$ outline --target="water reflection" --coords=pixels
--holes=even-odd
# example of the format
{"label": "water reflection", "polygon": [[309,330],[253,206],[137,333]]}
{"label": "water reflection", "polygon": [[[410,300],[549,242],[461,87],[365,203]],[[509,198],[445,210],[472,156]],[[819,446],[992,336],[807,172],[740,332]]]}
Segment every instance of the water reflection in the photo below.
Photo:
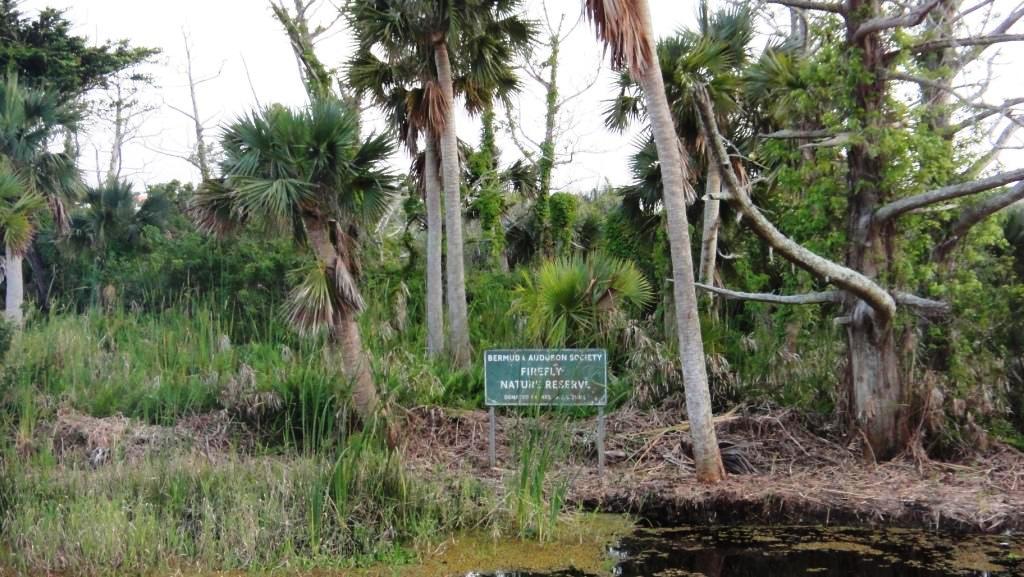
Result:
{"label": "water reflection", "polygon": [[[616,577],[680,576],[727,577],[941,577],[964,576],[976,577],[1024,575],[1024,539],[1019,537],[993,536],[950,537],[920,531],[894,530],[732,527],[715,529],[699,528],[682,528],[662,530],[641,530],[608,549],[611,572]],[[574,577],[588,575],[579,571],[567,570],[546,575],[561,577]],[[501,572],[490,574],[496,577],[533,577],[530,573]]]}

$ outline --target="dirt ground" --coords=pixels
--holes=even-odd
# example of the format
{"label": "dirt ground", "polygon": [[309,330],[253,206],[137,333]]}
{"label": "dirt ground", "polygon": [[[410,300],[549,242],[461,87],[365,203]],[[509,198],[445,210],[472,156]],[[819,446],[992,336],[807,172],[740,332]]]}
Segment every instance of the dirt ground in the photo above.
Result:
{"label": "dirt ground", "polygon": [[[997,443],[991,450],[952,464],[908,456],[884,463],[865,462],[858,443],[850,446],[808,432],[792,413],[731,413],[715,419],[726,465],[735,472],[713,487],[697,483],[689,454],[688,428],[682,411],[645,412],[626,410],[608,415],[606,444],[609,463],[603,476],[597,474],[593,445],[595,420],[574,422],[566,432],[571,438],[570,456],[558,472],[570,480],[570,499],[589,508],[632,513],[657,524],[712,523],[797,523],[896,526],[993,533],[1024,530],[1024,453]],[[487,413],[421,408],[409,412],[410,442],[406,449],[411,466],[427,470],[442,467],[467,470],[471,473],[498,479],[512,474],[510,441],[526,422],[518,417],[498,417],[498,467],[490,469],[487,462]]]}
{"label": "dirt ground", "polygon": [[[689,452],[688,429],[682,409],[651,412],[624,410],[607,415],[606,455],[608,463],[604,475],[598,475],[595,442],[596,420],[541,421],[542,429],[559,436],[567,450],[551,474],[568,483],[570,500],[587,508],[632,513],[656,524],[717,523],[766,523],[898,526],[993,533],[1024,530],[1024,453],[997,443],[989,450],[954,463],[909,456],[878,464],[864,461],[859,445],[811,434],[794,413],[734,412],[715,418],[726,466],[733,471],[724,482],[709,487],[696,481]],[[223,411],[190,417],[171,427],[147,425],[121,417],[95,418],[63,410],[47,432],[60,460],[83,462],[95,467],[114,459],[133,460],[164,451],[195,453],[214,460],[255,445],[251,430]],[[414,474],[431,475],[439,470],[480,478],[500,490],[515,472],[514,445],[533,420],[517,416],[498,416],[496,468],[490,468],[487,458],[487,412],[421,407],[404,411],[404,458]]]}

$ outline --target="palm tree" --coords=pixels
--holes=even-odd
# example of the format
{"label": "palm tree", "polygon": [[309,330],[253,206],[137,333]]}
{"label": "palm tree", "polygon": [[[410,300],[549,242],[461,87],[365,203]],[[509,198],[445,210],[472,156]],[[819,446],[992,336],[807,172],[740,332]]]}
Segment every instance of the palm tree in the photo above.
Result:
{"label": "palm tree", "polygon": [[661,164],[663,185],[663,203],[665,207],[672,264],[676,316],[687,410],[690,421],[697,475],[702,482],[717,482],[725,476],[714,428],[694,281],[694,274],[685,202],[687,187],[680,147],[666,92],[651,26],[650,15],[646,0],[584,0],[586,14],[595,26],[598,37],[610,51],[613,65],[627,70],[640,85],[644,93],[646,108]]}
{"label": "palm tree", "polygon": [[171,200],[161,194],[149,194],[141,201],[129,182],[122,180],[110,180],[99,186],[87,190],[81,207],[71,218],[71,241],[81,248],[93,250],[102,255],[110,250],[125,251],[135,246],[147,226],[161,228],[166,224],[173,206]]}
{"label": "palm tree", "polygon": [[392,65],[406,54],[422,77],[437,81],[424,86],[424,96],[432,101],[424,108],[429,112],[424,125],[430,142],[436,144],[441,164],[440,175],[445,198],[447,298],[449,321],[449,341],[455,365],[468,365],[471,356],[466,299],[457,135],[454,114],[456,92],[463,95],[470,112],[479,112],[488,103],[518,87],[515,75],[509,65],[515,52],[524,50],[534,36],[533,26],[516,15],[521,4],[520,0],[353,0],[347,6],[351,24],[359,39],[361,52],[383,54],[385,62]]}
{"label": "palm tree", "polygon": [[[720,198],[722,194],[722,175],[705,146],[706,138],[696,110],[693,89],[699,85],[704,86],[715,105],[720,127],[737,129],[740,110],[740,93],[743,85],[741,76],[749,60],[749,45],[753,36],[752,12],[748,6],[738,6],[712,11],[704,0],[698,6],[698,26],[695,30],[685,29],[673,36],[658,41],[657,48],[668,100],[673,114],[677,134],[692,156],[700,157],[706,170],[699,277],[704,284],[714,284],[720,221]],[[619,78],[619,92],[606,111],[606,125],[615,130],[622,130],[634,120],[645,117],[643,101],[635,81],[626,73]],[[651,175],[660,195],[660,170]],[[742,133],[729,134],[731,142],[742,141]]]}
{"label": "palm tree", "polygon": [[[456,88],[462,93],[468,110],[473,114],[491,108],[497,99],[508,101],[508,96],[519,89],[519,81],[510,65],[516,53],[525,53],[535,36],[533,23],[519,18],[521,0],[441,0],[436,2],[438,6],[438,24],[431,39],[435,58],[438,82],[449,113],[441,132],[442,179],[445,193],[446,225],[448,229],[448,279],[449,319],[456,365],[468,365],[471,350],[466,307],[460,197],[458,144],[454,116],[454,96]],[[456,84],[453,78],[449,47],[461,58],[455,62],[463,73]]]}
{"label": "palm tree", "polygon": [[37,229],[39,214],[46,209],[45,199],[39,194],[29,191],[25,183],[10,171],[8,166],[0,169],[0,230],[5,248],[4,275],[6,282],[5,318],[17,326],[23,325],[23,309],[24,289],[22,271],[22,263],[24,255],[31,245]]}
{"label": "palm tree", "polygon": [[[415,166],[421,167],[419,188],[423,193],[426,209],[426,303],[427,353],[434,358],[443,354],[445,346],[443,308],[444,304],[442,268],[442,230],[440,165],[437,152],[436,131],[430,129],[431,121],[438,122],[443,115],[438,108],[443,105],[430,63],[413,52],[396,55],[385,61],[372,52],[373,44],[363,44],[349,63],[348,70],[349,83],[359,98],[369,96],[372,102],[384,111],[397,131],[399,141],[416,160]],[[375,18],[365,5],[353,4],[349,13],[350,21],[357,30],[366,28],[361,18]],[[427,138],[421,164],[419,157],[419,138],[421,134]]]}
{"label": "palm tree", "polygon": [[221,179],[204,182],[189,208],[200,230],[221,235],[240,225],[257,222],[271,230],[286,231],[313,253],[309,264],[291,275],[295,284],[286,307],[286,318],[302,335],[327,331],[329,356],[346,371],[353,384],[353,404],[364,423],[371,423],[378,407],[378,397],[369,362],[363,349],[357,318],[365,303],[359,289],[360,265],[358,239],[363,229],[382,217],[397,189],[397,179],[384,165],[395,149],[390,136],[372,135],[360,141],[358,111],[335,100],[321,100],[300,111],[274,105],[241,118],[226,128],[222,140],[224,155]]}
{"label": "palm tree", "polygon": [[604,346],[609,342],[612,331],[622,327],[621,316],[628,310],[639,311],[652,300],[652,292],[649,282],[632,261],[618,259],[601,253],[593,253],[585,257],[574,255],[545,261],[532,273],[524,272],[513,305],[514,309],[526,319],[526,332],[533,341],[548,347],[581,347]]}
{"label": "palm tree", "polygon": [[101,297],[101,277],[105,263],[114,255],[136,252],[142,245],[143,233],[147,227],[164,228],[174,207],[173,203],[166,195],[151,191],[141,202],[128,181],[109,179],[100,186],[86,190],[83,202],[71,216],[69,243],[81,254],[92,259],[93,265],[95,294]]}
{"label": "palm tree", "polygon": [[[8,75],[0,92],[0,164],[7,175],[16,179],[24,189],[19,198],[28,199],[28,205],[35,205],[40,197],[48,207],[58,234],[65,234],[69,228],[65,199],[74,199],[81,187],[81,179],[72,157],[67,153],[50,152],[49,147],[60,131],[72,129],[78,120],[78,111],[59,101],[55,93],[21,87],[16,75]],[[22,260],[27,247],[14,253],[14,259],[6,263],[6,281],[8,285],[7,311],[17,310],[19,320],[23,297]],[[31,244],[34,233],[27,238]],[[34,223],[30,230],[36,231]]]}

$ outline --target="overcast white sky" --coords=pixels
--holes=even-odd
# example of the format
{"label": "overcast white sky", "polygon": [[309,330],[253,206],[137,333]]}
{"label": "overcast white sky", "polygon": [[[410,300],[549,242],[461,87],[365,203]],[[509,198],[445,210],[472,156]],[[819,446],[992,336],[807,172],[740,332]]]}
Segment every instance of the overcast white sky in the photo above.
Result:
{"label": "overcast white sky", "polygon": [[[25,0],[20,8],[29,14],[47,6],[66,10],[78,33],[98,41],[127,38],[136,46],[158,47],[164,52],[148,70],[157,82],[141,97],[155,107],[141,127],[140,136],[126,147],[122,174],[141,186],[170,180],[197,181],[199,172],[176,155],[186,155],[195,141],[192,122],[173,108],[189,109],[183,34],[189,35],[197,77],[217,76],[199,87],[199,103],[211,137],[217,136],[219,125],[252,108],[257,102],[299,105],[306,101],[298,71],[286,38],[264,0]],[[608,134],[603,128],[601,111],[613,78],[589,25],[582,21],[563,48],[562,94],[572,94],[599,74],[596,84],[566,107],[566,144],[575,149],[572,163],[559,167],[555,175],[556,185],[583,191],[607,181],[619,185],[629,180],[627,162],[633,135]],[[656,35],[665,36],[694,21],[696,1],[650,0]],[[993,85],[990,102],[1024,93],[1019,77],[1024,46],[1004,49],[1002,75]],[[526,79],[527,89],[519,99],[521,121],[528,134],[539,141],[543,131],[543,96],[540,87]],[[330,66],[341,66],[351,53],[352,41],[342,22],[318,45],[318,54]],[[98,124],[82,142],[84,167],[107,166],[110,138]],[[564,10],[567,27],[577,20],[581,3],[577,0],[548,0],[549,14],[555,20]],[[476,143],[480,124],[469,117],[460,119],[459,138]],[[506,163],[520,155],[506,136],[500,142]],[[322,2],[315,23],[334,18],[330,0]],[[541,0],[526,0],[531,18],[544,19]],[[1003,158],[1004,163],[1024,165],[1024,154],[1016,150]],[[95,182],[95,171],[90,171],[89,182]],[[1016,1],[996,3],[1016,5]]]}

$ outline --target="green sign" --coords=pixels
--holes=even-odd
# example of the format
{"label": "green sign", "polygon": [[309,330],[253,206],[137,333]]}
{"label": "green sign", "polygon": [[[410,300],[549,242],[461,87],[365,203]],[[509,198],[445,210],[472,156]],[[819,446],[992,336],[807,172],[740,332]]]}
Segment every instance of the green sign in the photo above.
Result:
{"label": "green sign", "polygon": [[503,405],[589,405],[604,406],[607,401],[607,355],[604,349],[509,349],[505,350],[488,350],[484,354],[485,392],[486,404],[490,406]]}

